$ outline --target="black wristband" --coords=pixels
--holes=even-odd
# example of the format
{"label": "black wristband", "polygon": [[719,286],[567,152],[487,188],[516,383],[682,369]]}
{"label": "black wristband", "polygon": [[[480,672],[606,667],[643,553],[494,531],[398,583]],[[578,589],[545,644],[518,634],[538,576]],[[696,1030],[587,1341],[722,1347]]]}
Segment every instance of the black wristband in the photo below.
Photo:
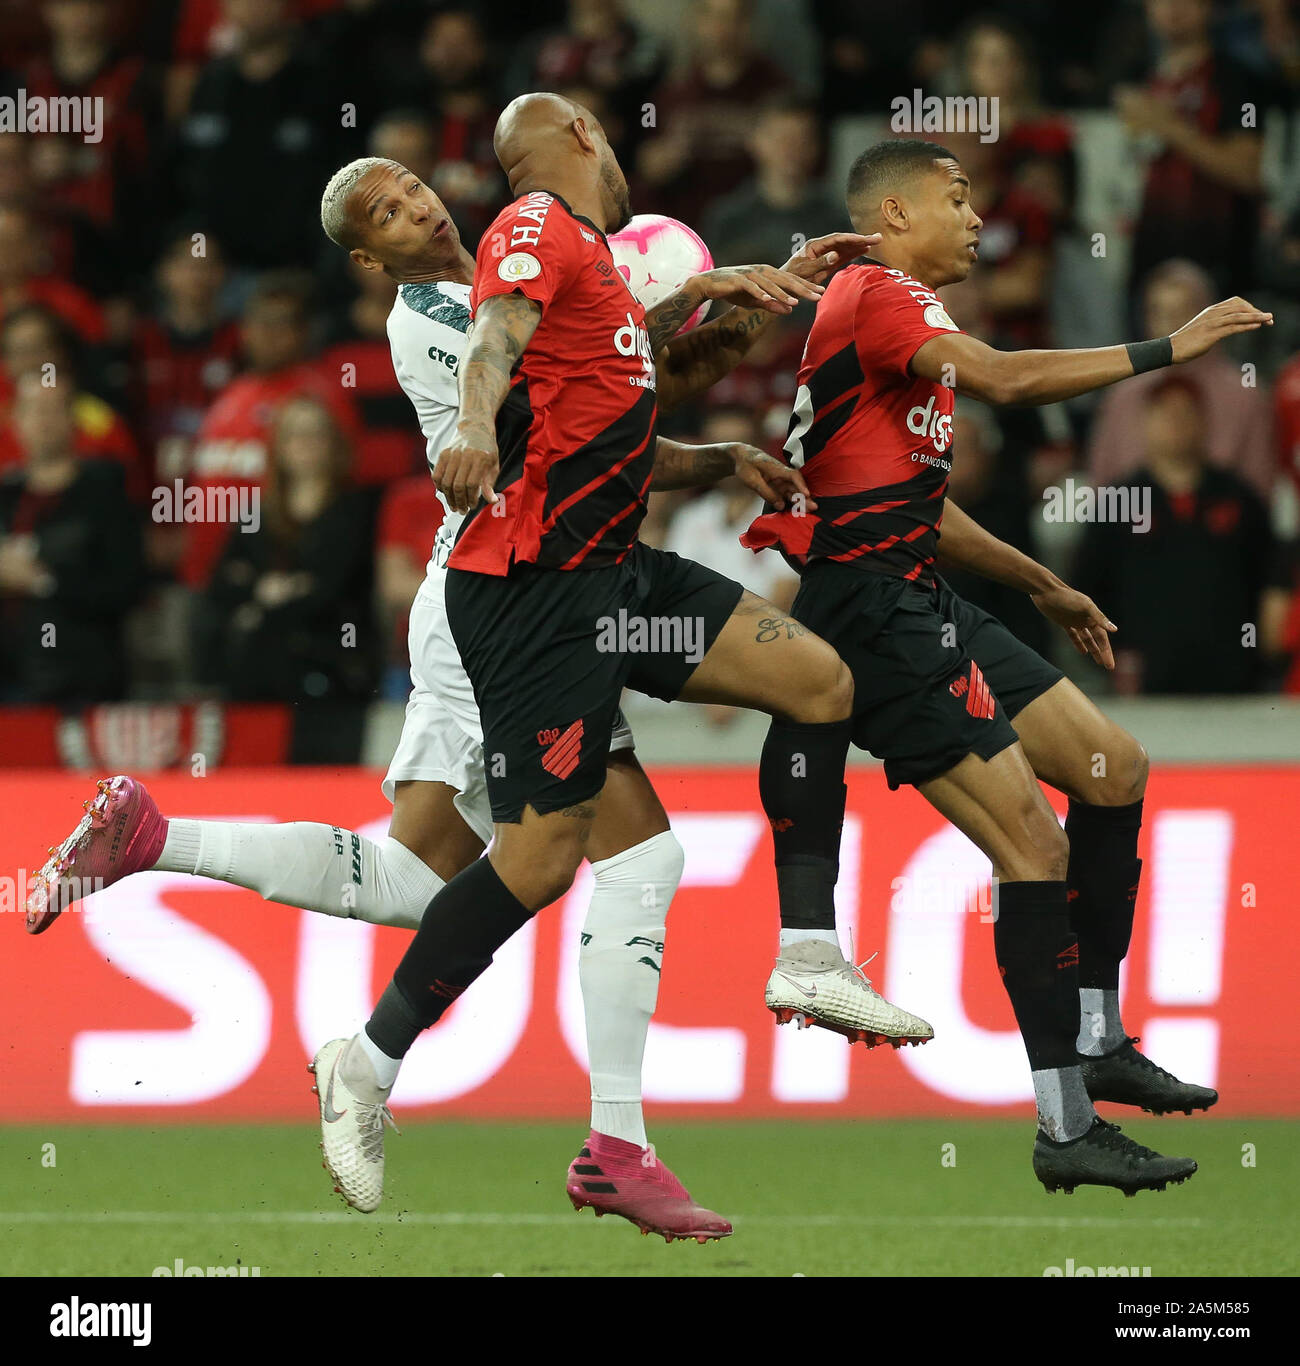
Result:
{"label": "black wristband", "polygon": [[1152,370],[1170,366],[1173,362],[1171,337],[1165,337],[1127,344],[1125,348],[1136,375]]}

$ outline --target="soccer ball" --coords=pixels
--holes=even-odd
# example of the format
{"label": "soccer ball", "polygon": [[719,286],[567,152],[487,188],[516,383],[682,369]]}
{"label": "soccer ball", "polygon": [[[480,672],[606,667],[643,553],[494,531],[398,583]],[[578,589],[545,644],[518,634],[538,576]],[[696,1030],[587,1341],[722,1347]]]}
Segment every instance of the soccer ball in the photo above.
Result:
{"label": "soccer ball", "polygon": [[[645,214],[634,216],[625,228],[608,239],[615,264],[630,290],[647,311],[679,289],[689,277],[713,268],[713,259],[706,244],[691,228],[672,218],[660,215]],[[684,332],[698,325],[707,315],[711,301],[707,300],[691,316],[679,331]]]}

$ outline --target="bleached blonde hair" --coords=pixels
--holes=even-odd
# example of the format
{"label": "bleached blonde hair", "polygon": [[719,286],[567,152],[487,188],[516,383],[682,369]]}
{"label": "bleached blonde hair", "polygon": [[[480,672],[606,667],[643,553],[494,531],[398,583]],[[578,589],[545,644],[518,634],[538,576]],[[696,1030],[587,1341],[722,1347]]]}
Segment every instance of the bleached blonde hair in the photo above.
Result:
{"label": "bleached blonde hair", "polygon": [[349,211],[349,200],[358,183],[377,168],[398,168],[396,163],[388,159],[370,156],[353,160],[336,171],[327,184],[322,196],[320,212],[322,229],[332,242],[348,250],[360,245],[353,218]]}

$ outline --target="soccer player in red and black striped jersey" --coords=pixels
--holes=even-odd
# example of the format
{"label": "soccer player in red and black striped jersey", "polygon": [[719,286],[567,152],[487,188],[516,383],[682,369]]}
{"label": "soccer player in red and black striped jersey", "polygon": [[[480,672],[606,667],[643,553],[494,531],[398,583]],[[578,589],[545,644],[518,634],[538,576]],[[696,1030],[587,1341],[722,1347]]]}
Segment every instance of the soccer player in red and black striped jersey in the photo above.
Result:
{"label": "soccer player in red and black striped jersey", "polygon": [[[1121,1024],[1118,1005],[1119,964],[1127,952],[1140,867],[1136,851],[1148,762],[1140,745],[993,617],[958,598],[935,572],[937,558],[1020,588],[1088,654],[1113,668],[1108,633],[1115,629],[1092,603],[1032,560],[982,531],[946,499],[956,391],[995,404],[1057,402],[1150,369],[1191,360],[1225,337],[1272,321],[1240,298],[1207,309],[1169,338],[1090,350],[1000,352],[958,330],[935,290],[965,278],[976,261],[980,220],[970,203],[970,181],[950,151],[931,143],[896,139],[867,149],[850,170],[847,204],[856,230],[883,234],[870,259],[841,271],[827,286],[805,352],[786,452],[805,477],[812,501],[760,516],[742,540],[753,548],[777,546],[801,568],[803,583],[791,614],[834,645],[855,676],[853,741],[882,759],[891,788],[910,782],[991,859],[997,888],[996,955],[1029,1055],[1040,1116],[1033,1168],[1048,1190],[1100,1183],[1132,1192],[1186,1179],[1197,1164],[1152,1153],[1097,1118],[1092,1099],[1134,1104],[1159,1112],[1209,1107],[1217,1093],[1182,1083],[1138,1053]],[[1062,832],[1037,780],[1047,781],[1069,797],[1069,816]]]}

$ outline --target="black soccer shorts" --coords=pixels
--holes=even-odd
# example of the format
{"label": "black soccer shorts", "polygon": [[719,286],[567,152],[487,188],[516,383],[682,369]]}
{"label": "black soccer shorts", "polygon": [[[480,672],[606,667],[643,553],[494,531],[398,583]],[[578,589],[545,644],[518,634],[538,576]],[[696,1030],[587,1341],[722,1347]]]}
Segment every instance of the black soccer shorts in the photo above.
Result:
{"label": "black soccer shorts", "polygon": [[889,787],[923,783],[946,772],[969,753],[988,760],[1017,741],[1011,720],[1029,703],[1056,684],[1065,675],[1014,636],[995,617],[958,597],[940,578],[932,587],[821,559],[806,567],[791,615],[829,642],[851,670],[855,686],[853,742],[883,761]]}
{"label": "black soccer shorts", "polygon": [[481,718],[486,779],[494,822],[517,823],[527,805],[542,815],[592,799],[603,787],[611,732],[624,686],[667,700],[677,697],[733,612],[743,590],[738,583],[681,556],[637,543],[619,565],[570,572],[519,563],[503,578],[449,568],[445,588],[448,622],[473,689]]}

